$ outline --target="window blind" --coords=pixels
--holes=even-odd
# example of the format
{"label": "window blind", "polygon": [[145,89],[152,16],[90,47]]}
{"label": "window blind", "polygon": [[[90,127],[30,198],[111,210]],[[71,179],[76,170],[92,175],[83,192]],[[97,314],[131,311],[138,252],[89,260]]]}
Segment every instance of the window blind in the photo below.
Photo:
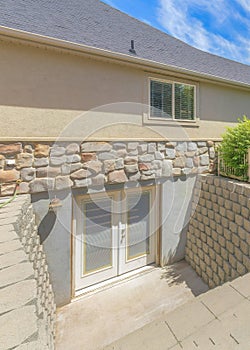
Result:
{"label": "window blind", "polygon": [[156,81],[151,81],[150,91],[151,93],[150,99],[151,111],[151,116],[161,118],[172,118],[172,85],[171,83],[167,83]]}
{"label": "window blind", "polygon": [[178,83],[165,82],[150,80],[150,104],[151,108],[150,113],[151,117],[171,119],[194,120],[195,116],[195,87],[191,85],[184,84]]}
{"label": "window blind", "polygon": [[180,119],[193,120],[194,118],[194,87],[189,85],[179,84],[175,84],[175,94],[174,98],[175,110],[175,119]]}

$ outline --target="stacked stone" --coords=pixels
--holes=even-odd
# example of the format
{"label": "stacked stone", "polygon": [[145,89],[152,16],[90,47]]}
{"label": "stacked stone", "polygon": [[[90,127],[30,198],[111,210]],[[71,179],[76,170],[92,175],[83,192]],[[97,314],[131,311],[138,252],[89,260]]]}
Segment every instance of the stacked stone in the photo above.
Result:
{"label": "stacked stone", "polygon": [[193,215],[190,221],[187,236],[186,259],[196,271],[211,288],[222,284],[227,281],[232,280],[250,271],[250,185],[231,180],[210,175],[201,175],[194,191],[193,211]]}
{"label": "stacked stone", "polygon": [[[55,325],[56,310],[52,288],[49,282],[49,275],[44,253],[40,241],[35,224],[33,211],[30,201],[30,197],[26,195],[22,195],[0,210],[0,251],[1,269],[0,271],[2,312],[7,312],[0,317],[0,324],[7,324],[9,329],[0,328],[6,336],[0,333],[0,338],[5,337],[5,341],[4,346],[1,342],[1,348],[6,349],[17,347],[17,349],[25,349],[29,346],[33,349],[54,349]],[[16,317],[18,317],[18,321],[16,324]]]}
{"label": "stacked stone", "polygon": [[30,145],[18,143],[8,144],[0,144],[0,174],[1,196],[12,195],[16,187],[16,181],[20,179],[19,193],[36,193],[51,190],[60,190],[73,187],[101,186],[106,183],[123,183],[129,181],[139,181],[150,180],[163,177],[177,176],[208,172],[214,170],[215,153],[214,142],[210,141],[206,142],[202,141],[193,142],[189,141],[177,142],[84,142],[80,145],[76,143],[40,144],[34,144]]}

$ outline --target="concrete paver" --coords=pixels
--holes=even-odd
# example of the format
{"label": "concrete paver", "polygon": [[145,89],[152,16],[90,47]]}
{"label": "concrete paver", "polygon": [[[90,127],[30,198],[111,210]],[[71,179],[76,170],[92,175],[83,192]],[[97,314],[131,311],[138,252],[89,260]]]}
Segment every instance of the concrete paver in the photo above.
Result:
{"label": "concrete paver", "polygon": [[13,217],[18,218],[18,217],[20,214],[17,209],[21,209],[21,205],[17,206],[19,207],[15,206],[16,207],[12,206],[9,209],[1,208],[0,215],[0,219],[5,218]]}
{"label": "concrete paver", "polygon": [[244,296],[249,298],[250,296],[250,274],[246,274],[245,276],[240,277],[235,280],[231,282],[230,281],[230,285],[234,288],[240,293]]}
{"label": "concrete paver", "polygon": [[250,302],[248,299],[244,299],[241,303],[230,308],[224,313],[220,316],[220,320],[224,321],[222,320],[229,318],[234,318],[237,320],[242,320],[246,322],[249,321],[250,315]]}
{"label": "concrete paver", "polygon": [[0,321],[0,329],[1,349],[11,349],[23,342],[33,335],[37,330],[37,319],[35,313],[36,311],[35,306],[26,306],[7,313],[1,316]]}
{"label": "concrete paver", "polygon": [[38,341],[33,342],[25,343],[21,345],[14,349],[17,350],[42,350],[46,348],[41,347],[41,343]]}
{"label": "concrete paver", "polygon": [[18,240],[13,240],[9,242],[6,242],[0,243],[0,250],[1,254],[5,254],[22,248],[21,242]]}
{"label": "concrete paver", "polygon": [[177,309],[166,315],[166,321],[169,326],[172,330],[176,336],[177,340],[182,340],[190,334],[193,333],[202,326],[210,322],[215,319],[214,315],[199,301],[193,301],[195,302],[190,302]]}
{"label": "concrete paver", "polygon": [[230,336],[224,328],[219,320],[215,320],[210,323],[205,326],[206,327],[201,327],[198,331],[188,337],[181,342],[182,348],[185,350],[207,350],[218,349],[231,350],[235,349],[236,344],[234,340]]}
{"label": "concrete paver", "polygon": [[212,312],[218,316],[229,309],[236,305],[237,305],[244,300],[244,297],[242,296],[228,284],[227,285],[221,286],[214,289],[210,291],[199,297],[199,301],[200,299]]}
{"label": "concrete paver", "polygon": [[125,337],[116,343],[113,343],[111,347],[106,347],[106,350],[136,350],[140,349],[147,350],[157,350],[166,348],[166,346],[171,347],[177,344],[177,342],[173,334],[169,329],[164,321],[156,321],[132,333],[129,339],[129,345]]}
{"label": "concrete paver", "polygon": [[4,227],[5,225],[14,224],[15,224],[15,223],[17,219],[17,217],[12,215],[8,216],[10,217],[4,216],[2,214],[1,222],[1,226]]}
{"label": "concrete paver", "polygon": [[215,320],[201,328],[195,333],[184,339],[181,343],[183,349],[198,349],[205,350],[209,349],[228,350],[249,350],[250,338],[250,327],[249,323],[250,317],[250,301],[245,300],[236,306],[224,313],[221,320]]}
{"label": "concrete paver", "polygon": [[36,297],[36,281],[34,280],[26,280],[9,286],[5,288],[0,289],[0,314],[1,314],[20,307],[32,302]]}
{"label": "concrete paver", "polygon": [[31,263],[29,262],[25,262],[17,265],[14,265],[6,268],[2,270],[0,270],[0,287],[3,287],[21,281],[30,277],[34,275],[34,271]]}
{"label": "concrete paver", "polygon": [[19,236],[17,234],[14,230],[10,230],[6,229],[4,230],[0,228],[0,243],[7,242],[14,240],[19,240]]}
{"label": "concrete paver", "polygon": [[0,255],[0,269],[2,269],[28,260],[27,256],[23,250],[15,250],[17,251],[10,252],[6,254]]}
{"label": "concrete paver", "polygon": [[[249,350],[250,346],[250,301],[246,300],[240,304],[229,311],[224,315],[222,320],[223,326],[227,331],[231,338],[232,336],[236,344],[239,345],[240,350],[245,348]],[[248,348],[245,347],[247,344]]]}
{"label": "concrete paver", "polygon": [[[247,297],[248,293],[248,288],[244,283],[249,283],[250,273],[249,274],[234,281],[212,290],[200,296],[194,301],[190,301],[171,312],[166,314],[161,320],[169,324],[174,336],[179,342],[171,348],[167,342],[165,342],[165,347],[161,347],[159,339],[148,339],[148,347],[153,349],[192,350],[250,350],[250,300],[245,297],[232,288],[231,285],[240,289]],[[114,349],[120,349],[119,344],[127,344],[126,350],[132,350],[131,345],[131,338],[134,342],[135,333],[129,334],[122,339],[116,341]],[[111,343],[108,348],[104,350],[113,349]],[[149,323],[147,326],[148,332],[151,326]],[[144,334],[137,331],[137,335]],[[138,346],[138,350],[143,349]]]}

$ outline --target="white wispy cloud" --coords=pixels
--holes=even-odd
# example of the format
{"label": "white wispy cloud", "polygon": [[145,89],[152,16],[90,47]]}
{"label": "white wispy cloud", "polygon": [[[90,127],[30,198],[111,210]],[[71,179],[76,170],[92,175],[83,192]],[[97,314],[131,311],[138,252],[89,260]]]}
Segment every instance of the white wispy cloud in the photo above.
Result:
{"label": "white wispy cloud", "polygon": [[[243,33],[237,30],[244,24],[244,29],[250,35],[250,17],[245,16],[235,11],[235,7],[226,0],[158,0],[159,5],[157,11],[158,21],[168,33],[202,50],[239,61],[250,64],[250,44]],[[240,5],[250,14],[250,0],[234,0]],[[233,40],[226,38],[224,34],[226,27],[232,34]],[[210,24],[203,22],[205,12],[206,18],[210,18]],[[233,26],[232,24],[238,23],[238,27]]]}
{"label": "white wispy cloud", "polygon": [[248,0],[235,0],[239,3],[238,4],[242,6],[245,10],[250,12],[250,1]]}

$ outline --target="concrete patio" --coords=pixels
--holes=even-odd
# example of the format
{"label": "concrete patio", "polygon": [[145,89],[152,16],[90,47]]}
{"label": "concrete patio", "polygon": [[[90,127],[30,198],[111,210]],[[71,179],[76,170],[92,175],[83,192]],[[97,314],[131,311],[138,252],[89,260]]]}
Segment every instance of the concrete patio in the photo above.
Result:
{"label": "concrete patio", "polygon": [[[57,323],[56,350],[72,349],[77,350],[96,350],[101,349],[110,344],[117,341],[114,348],[119,350],[121,345],[121,349],[140,349],[139,343],[141,343],[143,350],[147,348],[143,344],[150,334],[151,344],[148,349],[153,349],[152,341],[160,340],[162,331],[167,338],[169,335],[169,329],[161,323],[155,323],[155,320],[166,317],[166,314],[172,311],[182,305],[195,300],[195,297],[208,290],[208,288],[187,263],[184,261],[165,268],[160,268],[150,267],[142,272],[101,289],[87,294],[74,300],[71,304],[65,306],[58,310]],[[134,347],[134,334],[137,340]],[[163,336],[165,343],[165,349],[167,345],[166,340]],[[160,349],[159,343],[155,349]],[[107,348],[108,349],[113,349],[113,345]],[[175,344],[172,338],[171,343]],[[132,333],[136,331],[140,333]]]}

